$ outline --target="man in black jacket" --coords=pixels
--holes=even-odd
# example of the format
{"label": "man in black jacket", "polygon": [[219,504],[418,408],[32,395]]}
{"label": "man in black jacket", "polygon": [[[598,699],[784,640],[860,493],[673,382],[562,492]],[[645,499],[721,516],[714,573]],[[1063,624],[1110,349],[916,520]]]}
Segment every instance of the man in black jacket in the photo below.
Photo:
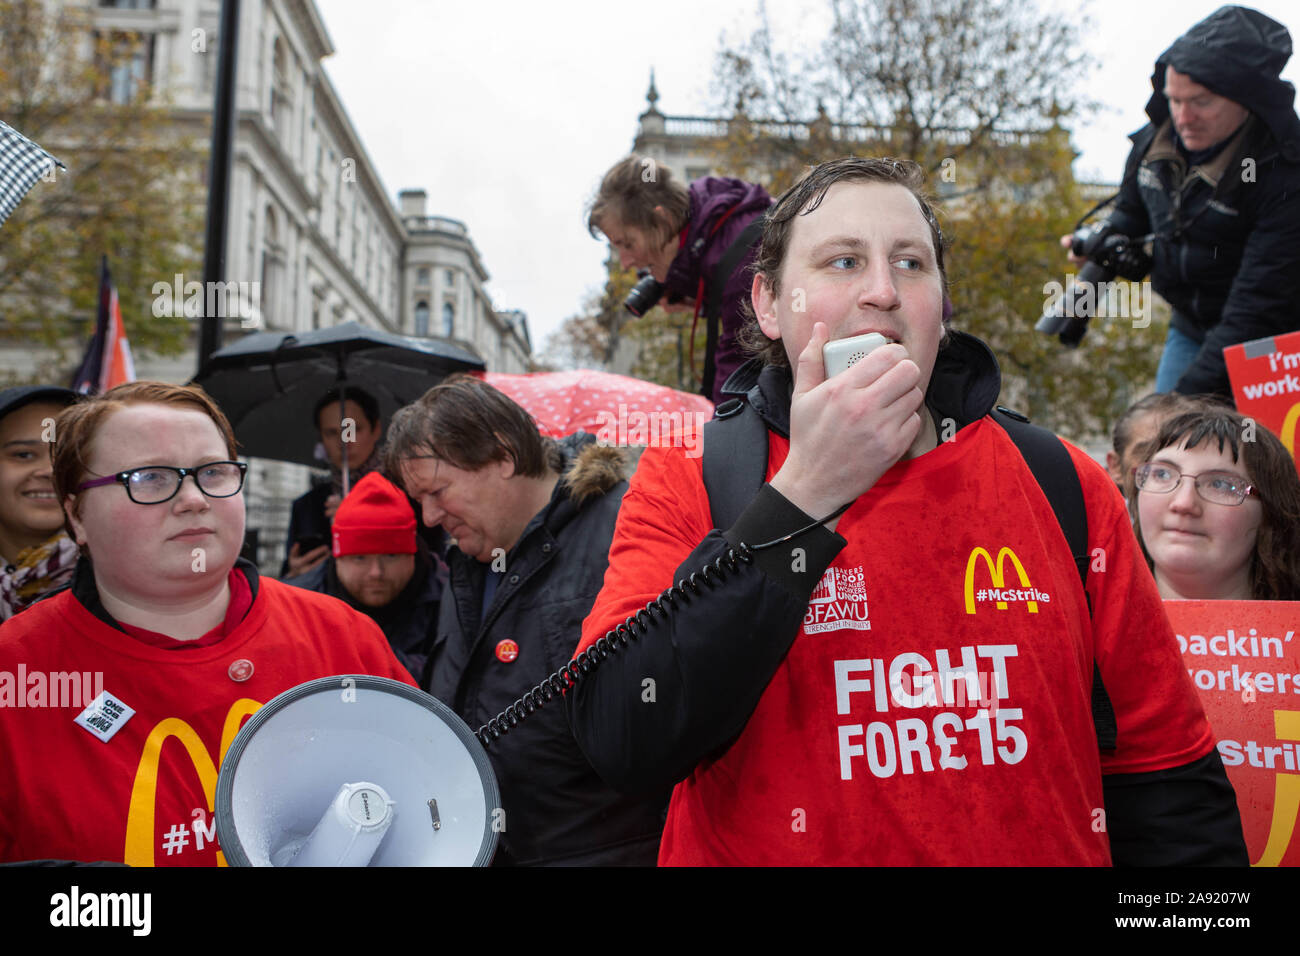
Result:
{"label": "man in black jacket", "polygon": [[[605,780],[630,793],[675,784],[662,843],[660,864],[1102,865],[1248,862],[1235,798],[1151,577],[1145,572],[1121,497],[1105,472],[1077,448],[1065,447],[1087,511],[1087,592],[1061,526],[1017,444],[991,414],[1001,385],[996,362],[982,342],[947,327],[942,238],[913,163],[845,158],[819,166],[775,205],[765,227],[752,298],[765,353],[730,379],[751,405],[734,420],[755,424],[761,477],[743,500],[715,501],[707,491],[744,484],[714,479],[742,466],[744,444],[715,459],[709,449],[729,420],[705,433],[703,467],[676,448],[647,450],[622,506],[603,588],[583,629],[581,674],[566,696],[577,740]],[[874,332],[888,341],[833,378],[825,377],[824,345]],[[1109,731],[1099,719],[1099,686],[1109,698]],[[720,505],[738,516],[719,528],[712,515]],[[671,581],[686,581],[652,608],[647,606]]]}
{"label": "man in black jacket", "polygon": [[[597,445],[594,436],[580,433],[559,443],[540,437],[530,415],[503,394],[476,379],[456,376],[397,413],[390,424],[384,464],[419,504],[426,526],[440,525],[456,542],[449,550],[450,584],[442,602],[427,689],[477,730],[565,665],[603,578],[616,517],[627,485],[621,451]],[[599,778],[575,742],[562,704],[555,700],[486,746],[501,792],[500,840],[493,865],[654,865],[668,791],[633,798],[618,793]]]}
{"label": "man in black jacket", "polygon": [[342,467],[345,454],[349,465],[349,480],[353,486],[378,467],[379,447],[383,432],[378,401],[366,391],[354,386],[347,386],[345,404],[340,411],[338,388],[330,389],[317,402],[313,411],[313,418],[330,471],[329,479],[315,484],[292,503],[281,577],[296,577],[306,574],[321,565],[329,556],[330,527],[342,499]]}
{"label": "man in black jacket", "polygon": [[1157,392],[1232,394],[1222,353],[1226,346],[1300,329],[1300,120],[1293,109],[1294,87],[1278,76],[1293,51],[1287,28],[1256,10],[1226,5],[1190,29],[1157,59],[1151,80],[1154,92],[1145,108],[1151,122],[1135,134],[1120,193],[1108,221],[1117,232],[1134,237],[1153,234],[1151,285],[1173,307],[1172,321],[1157,373]]}

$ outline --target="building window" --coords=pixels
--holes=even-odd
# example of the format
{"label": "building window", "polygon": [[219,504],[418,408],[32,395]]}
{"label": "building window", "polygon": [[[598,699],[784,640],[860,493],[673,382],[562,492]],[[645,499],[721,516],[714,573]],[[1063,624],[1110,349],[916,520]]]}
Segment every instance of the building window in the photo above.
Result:
{"label": "building window", "polygon": [[323,201],[332,184],[333,179],[332,172],[335,165],[335,155],[332,149],[324,148],[324,159],[318,159],[318,187]]}
{"label": "building window", "polygon": [[261,276],[261,305],[264,324],[275,326],[279,308],[281,292],[280,288],[285,259],[278,232],[276,215],[269,205],[266,210],[265,218]]}
{"label": "building window", "polygon": [[455,273],[449,269],[445,271],[445,280],[447,287],[455,287]]}
{"label": "building window", "polygon": [[98,6],[102,8],[129,9],[154,9],[155,5],[155,0],[99,0]]}
{"label": "building window", "polygon": [[417,272],[416,284],[420,286],[428,286],[431,281],[431,271],[430,267],[418,267]]}
{"label": "building window", "polygon": [[96,38],[99,48],[98,54],[101,60],[100,76],[106,78],[99,94],[118,104],[126,104],[147,93],[147,87],[151,80],[155,40],[152,34],[114,31],[110,33],[97,33]]}
{"label": "building window", "polygon": [[449,303],[444,303],[443,310],[443,326],[442,333],[443,337],[449,338],[453,337],[455,328],[455,311],[453,305]]}
{"label": "building window", "polygon": [[312,133],[312,138],[316,145],[314,160],[314,172],[318,180],[322,177],[323,171],[323,156],[324,152],[323,137],[318,133],[316,119],[313,114],[310,125]]}
{"label": "building window", "polygon": [[283,39],[278,37],[273,44],[273,69],[271,99],[271,122],[276,131],[282,146],[287,150],[291,141],[291,132],[292,96],[288,65],[288,57]]}
{"label": "building window", "polygon": [[414,315],[415,327],[415,335],[422,337],[428,336],[429,332],[429,307],[427,302],[422,300],[416,304]]}

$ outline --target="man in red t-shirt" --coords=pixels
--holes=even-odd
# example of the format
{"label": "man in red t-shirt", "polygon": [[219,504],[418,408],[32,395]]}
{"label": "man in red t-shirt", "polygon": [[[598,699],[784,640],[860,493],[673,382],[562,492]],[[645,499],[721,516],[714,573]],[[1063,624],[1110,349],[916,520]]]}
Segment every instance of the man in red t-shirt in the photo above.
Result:
{"label": "man in red t-shirt", "polygon": [[[1236,802],[1152,581],[1144,572],[1122,500],[1102,469],[1067,445],[1083,490],[1091,561],[1086,594],[1060,524],[1016,444],[990,416],[1000,388],[996,362],[982,342],[949,328],[941,235],[914,164],[847,158],[819,166],[773,208],[763,237],[752,294],[758,329],[770,340],[764,356],[732,377],[767,428],[767,481],[728,530],[714,529],[700,461],[675,448],[648,450],[623,502],[602,592],[584,624],[582,651],[671,584],[716,561],[722,570],[682,599],[641,615],[642,627],[566,695],[576,735],[596,769],[616,787],[634,791],[676,782],[661,848],[660,864],[1106,864],[1247,863]],[[828,380],[822,346],[871,331],[889,342]],[[1115,711],[1116,746],[1101,752],[1091,710],[1094,663]],[[732,547],[744,557],[720,561]]]}

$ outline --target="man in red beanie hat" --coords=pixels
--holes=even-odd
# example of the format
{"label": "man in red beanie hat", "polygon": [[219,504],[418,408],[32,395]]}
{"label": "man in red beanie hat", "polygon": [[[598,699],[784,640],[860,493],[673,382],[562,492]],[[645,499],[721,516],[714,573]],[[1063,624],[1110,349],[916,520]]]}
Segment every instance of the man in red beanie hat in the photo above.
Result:
{"label": "man in red beanie hat", "polygon": [[339,507],[332,526],[332,558],[305,574],[287,579],[286,583],[334,596],[371,617],[385,632],[394,653],[417,680],[421,679],[429,657],[446,570],[417,535],[415,515],[406,495],[378,472],[371,472],[355,485]]}

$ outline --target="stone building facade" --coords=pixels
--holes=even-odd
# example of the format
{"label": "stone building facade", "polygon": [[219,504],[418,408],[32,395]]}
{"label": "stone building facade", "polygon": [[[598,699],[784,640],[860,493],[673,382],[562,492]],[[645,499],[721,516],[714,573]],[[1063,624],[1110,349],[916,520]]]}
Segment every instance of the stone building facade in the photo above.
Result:
{"label": "stone building facade", "polygon": [[[236,81],[236,126],[230,187],[225,279],[257,285],[258,295],[249,316],[224,321],[224,345],[251,331],[300,332],[350,321],[407,335],[452,339],[481,356],[489,370],[521,374],[534,368],[526,315],[520,311],[497,311],[485,287],[490,275],[465,223],[427,213],[423,189],[404,190],[392,201],[322,64],[335,49],[313,0],[241,0]],[[217,78],[220,2],[204,0],[46,0],[50,6],[78,7],[89,14],[93,28],[86,39],[88,53],[98,35],[129,46],[129,56],[107,76],[106,98],[119,102],[140,95],[165,96],[177,124],[192,124],[194,139],[207,143]],[[309,486],[309,468],[255,459],[247,491],[250,527],[259,529],[259,562],[265,571],[279,567],[290,501]],[[187,382],[196,370],[197,327],[193,346],[182,355],[136,361],[137,377]],[[196,203],[205,201],[206,191],[195,190]]]}

